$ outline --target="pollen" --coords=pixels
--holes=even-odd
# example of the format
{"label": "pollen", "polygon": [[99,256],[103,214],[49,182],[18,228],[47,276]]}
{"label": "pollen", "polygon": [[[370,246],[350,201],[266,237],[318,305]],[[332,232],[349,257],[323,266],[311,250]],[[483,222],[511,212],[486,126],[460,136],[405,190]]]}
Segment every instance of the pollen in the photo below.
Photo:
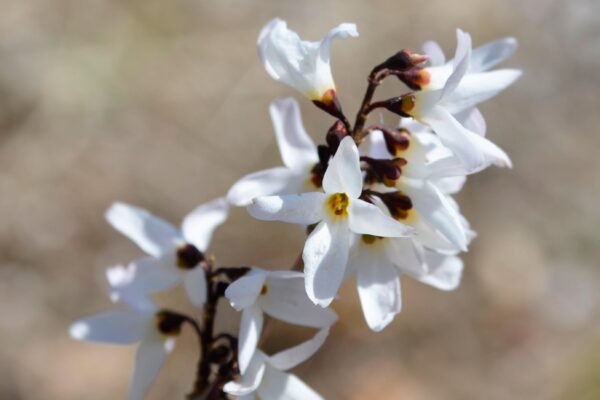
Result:
{"label": "pollen", "polygon": [[364,236],[363,234],[361,238],[364,244],[370,245],[374,244],[378,239],[382,239],[382,237],[365,234]]}
{"label": "pollen", "polygon": [[328,198],[327,205],[328,210],[335,216],[338,217],[344,217],[348,215],[349,197],[344,193],[335,193]]}
{"label": "pollen", "polygon": [[268,286],[265,284],[264,283],[261,289],[260,294],[262,296],[263,296],[267,294],[268,292]]}

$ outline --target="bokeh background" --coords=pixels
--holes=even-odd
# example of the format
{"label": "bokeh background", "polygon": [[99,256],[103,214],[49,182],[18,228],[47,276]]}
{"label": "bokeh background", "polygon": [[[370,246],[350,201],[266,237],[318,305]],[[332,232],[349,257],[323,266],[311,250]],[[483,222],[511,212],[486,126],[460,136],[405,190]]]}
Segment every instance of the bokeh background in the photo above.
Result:
{"label": "bokeh background", "polygon": [[[130,260],[142,253],[105,223],[102,212],[116,199],[144,206],[175,222],[200,203],[222,195],[239,175],[280,164],[267,109],[271,99],[292,94],[301,100],[306,128],[320,142],[332,120],[290,89],[269,79],[256,57],[255,41],[262,24],[278,15],[305,38],[317,40],[332,26],[344,21],[357,22],[361,37],[334,43],[333,70],[345,111],[352,116],[358,107],[370,68],[401,48],[419,49],[424,40],[437,39],[450,55],[454,50],[454,28],[471,31],[476,45],[508,34],[518,37],[521,49],[505,65],[522,68],[526,73],[516,85],[482,107],[489,125],[489,136],[511,154],[515,170],[490,169],[470,179],[458,200],[479,235],[465,256],[466,270],[461,287],[453,293],[442,293],[404,278],[403,283],[404,310],[382,334],[371,333],[363,322],[354,287],[349,282],[334,306],[342,317],[321,353],[294,371],[329,399],[476,400],[530,399],[600,400],[600,213],[597,206],[600,195],[600,112],[600,2],[594,0],[418,1],[394,0],[357,1],[45,0],[1,0],[0,20],[0,399],[124,399],[131,371],[133,348],[71,342],[66,331],[71,320],[112,306],[105,295],[104,267]],[[253,221],[243,210],[234,210],[230,223],[217,232],[212,251],[224,265],[256,264],[270,269],[291,266],[303,242],[303,232],[291,225]],[[150,394],[150,399],[181,399],[191,386],[197,350],[192,333],[187,331]],[[306,332],[275,323],[266,348],[279,349],[305,338]],[[193,312],[177,290],[160,298],[161,303]],[[219,327],[236,332],[237,316],[224,305]],[[379,96],[398,94],[405,89],[390,79]]]}

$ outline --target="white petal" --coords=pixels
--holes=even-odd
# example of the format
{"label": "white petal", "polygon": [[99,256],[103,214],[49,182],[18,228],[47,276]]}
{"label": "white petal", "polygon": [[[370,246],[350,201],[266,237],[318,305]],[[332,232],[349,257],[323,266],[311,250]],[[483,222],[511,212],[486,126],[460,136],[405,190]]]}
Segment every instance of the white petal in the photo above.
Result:
{"label": "white petal", "polygon": [[426,251],[426,258],[430,271],[428,274],[416,277],[420,281],[441,290],[454,290],[459,286],[461,279],[463,267],[463,261],[459,257],[440,254],[430,251]]}
{"label": "white petal", "polygon": [[448,93],[440,102],[451,114],[457,114],[466,110],[470,109],[480,103],[493,97],[516,81],[522,74],[521,70],[509,69],[502,69],[489,72],[467,74],[460,82],[452,93]]}
{"label": "white petal", "polygon": [[236,280],[228,286],[225,292],[225,296],[229,301],[232,307],[239,311],[256,303],[258,297],[260,293],[266,278],[266,273],[258,269],[254,269],[244,276]]}
{"label": "white petal", "polygon": [[359,153],[357,148],[352,138],[347,135],[341,142],[335,154],[329,163],[323,179],[323,188],[326,193],[346,193],[352,198],[358,198],[362,191],[362,186],[363,180],[360,168]]}
{"label": "white petal", "polygon": [[122,310],[113,310],[91,316],[77,321],[71,325],[69,331],[72,338],[79,340],[89,341],[112,344],[129,344],[137,342],[141,340],[147,332],[151,318],[148,314],[132,310],[124,309]]}
{"label": "white petal", "polygon": [[350,242],[350,232],[346,223],[340,222],[329,223],[322,220],[309,236],[306,241],[303,252],[306,291],[309,297],[314,303],[324,307],[328,306],[336,295],[343,279],[348,257]]}
{"label": "white petal", "polygon": [[321,396],[294,375],[279,371],[276,369],[268,366],[264,376],[261,385],[257,388],[257,392],[260,398],[264,400],[324,400]]}
{"label": "white petal", "polygon": [[428,271],[425,259],[425,252],[423,248],[419,243],[417,238],[394,238],[389,240],[385,249],[389,260],[403,273],[411,273],[414,275],[420,275],[424,274]]}
{"label": "white petal", "polygon": [[469,67],[469,63],[471,55],[471,38],[469,34],[457,28],[457,45],[453,63],[453,71],[445,83],[441,96],[442,99],[452,93],[457,87],[465,75]]}
{"label": "white petal", "polygon": [[203,268],[197,267],[188,271],[183,274],[183,284],[188,298],[193,305],[199,307],[203,305],[206,302],[207,290],[206,274]]}
{"label": "white petal", "polygon": [[468,241],[457,210],[447,201],[446,196],[437,189],[434,185],[429,182],[425,182],[421,187],[407,185],[402,187],[411,199],[418,213],[433,227],[444,235],[447,239],[461,250],[466,251]]}
{"label": "white petal", "polygon": [[264,312],[277,319],[293,324],[318,328],[331,326],[337,319],[337,315],[331,309],[323,308],[312,303],[306,294],[303,274],[288,278],[276,277],[270,274],[266,280],[267,290],[267,294],[260,297],[260,305]]}
{"label": "white petal", "polygon": [[272,78],[288,85],[298,90],[313,100],[321,100],[324,92],[335,87],[331,73],[330,64],[330,46],[333,38],[344,38],[357,35],[355,24],[342,24],[331,30],[321,42],[310,42],[301,40],[297,33],[288,29],[285,21],[278,19],[274,19],[263,28],[258,39],[258,48],[259,56],[266,70]]}
{"label": "white petal", "polygon": [[182,223],[182,230],[184,238],[186,242],[192,244],[200,251],[206,251],[210,243],[214,230],[226,221],[229,211],[229,206],[225,198],[219,198],[201,205],[195,209],[185,217]]}
{"label": "white petal", "polygon": [[485,119],[481,113],[478,108],[474,107],[473,108],[464,110],[460,113],[456,114],[455,117],[464,127],[482,136],[486,136],[487,126]]}
{"label": "white petal", "polygon": [[426,41],[423,46],[423,52],[429,56],[430,60],[432,66],[442,66],[445,62],[445,56],[442,49],[437,42],[433,41]]}
{"label": "white petal", "polygon": [[413,232],[412,228],[397,221],[391,217],[383,213],[377,206],[359,199],[355,199],[350,202],[348,217],[349,228],[353,232],[359,234],[365,234],[384,237],[394,237],[407,236]]}
{"label": "white petal", "polygon": [[275,195],[295,194],[301,192],[309,177],[306,172],[300,173],[289,169],[285,167],[278,167],[252,173],[243,177],[234,184],[230,189],[227,195],[227,199],[232,205],[239,206],[248,206],[256,197]]}
{"label": "white petal", "polygon": [[130,388],[128,400],[143,400],[163,365],[167,355],[172,350],[174,343],[172,339],[166,342],[163,340],[158,340],[155,336],[142,341],[137,349],[135,363],[134,372]]}
{"label": "white petal", "polygon": [[485,161],[484,165],[488,166],[492,164],[499,167],[512,168],[512,163],[508,155],[499,147],[494,143],[486,138],[475,134],[473,134],[472,140],[484,155]]}
{"label": "white petal", "polygon": [[321,347],[329,334],[329,328],[325,328],[320,330],[314,337],[300,344],[293,347],[277,353],[268,359],[268,363],[270,364],[279,370],[287,370],[295,367],[309,358],[317,352]]}
{"label": "white petal", "polygon": [[388,152],[384,138],[383,132],[379,130],[375,130],[370,133],[367,140],[365,144],[367,149],[363,154],[376,159],[390,159],[391,157],[390,153]]}
{"label": "white petal", "polygon": [[401,298],[399,273],[389,260],[384,250],[379,253],[367,251],[363,251],[356,255],[360,260],[361,265],[357,267],[357,285],[360,301],[367,324],[374,331],[379,332],[384,328],[393,320],[395,315],[401,311]]}
{"label": "white petal", "polygon": [[488,70],[495,66],[509,57],[514,53],[518,46],[517,40],[512,37],[506,37],[486,44],[476,48],[472,52],[469,72],[479,72]]}
{"label": "white petal", "polygon": [[148,257],[131,262],[127,267],[119,266],[108,268],[106,272],[106,276],[110,287],[109,292],[112,300],[125,302],[133,308],[141,310],[152,310],[156,307],[146,295],[165,290],[176,285],[179,281],[180,275],[171,264],[166,266],[161,259],[156,259],[153,257]]}
{"label": "white petal", "polygon": [[243,309],[240,323],[239,340],[239,352],[238,356],[240,372],[243,375],[246,371],[255,352],[261,335],[263,324],[263,312],[258,306],[254,305]]}
{"label": "white petal", "polygon": [[157,257],[172,250],[174,246],[174,242],[180,238],[180,234],[172,225],[143,209],[126,204],[117,202],[112,205],[107,211],[105,216],[109,223],[117,230],[136,243],[142,250],[151,255]]}
{"label": "white petal", "polygon": [[458,176],[454,177],[450,177],[438,179],[433,181],[433,182],[443,194],[454,194],[459,192],[464,186],[466,182],[467,178],[464,176]]}
{"label": "white petal", "polygon": [[[256,350],[245,373],[240,377],[239,381],[230,381],[224,385],[223,390],[227,393],[237,396],[243,396],[238,399],[247,399],[245,398],[253,399],[252,393],[258,388],[262,381],[266,368],[266,355],[259,350]],[[251,396],[249,397],[242,397],[244,396]]]}
{"label": "white petal", "polygon": [[422,121],[430,126],[440,138],[445,145],[451,149],[462,162],[467,172],[479,171],[486,166],[486,162],[484,154],[474,141],[473,136],[481,137],[480,136],[464,128],[450,113],[440,106],[436,106],[423,116]]}
{"label": "white petal", "polygon": [[295,195],[273,196],[260,197],[253,200],[252,204],[247,207],[248,212],[256,219],[270,221],[279,221],[307,225],[313,224],[323,219],[326,196],[324,193],[316,192],[311,192]]}
{"label": "white petal", "polygon": [[270,107],[270,113],[274,128],[278,145],[284,165],[293,170],[299,172],[304,172],[310,167],[318,162],[317,148],[312,140],[305,130],[302,123],[299,105],[295,99],[291,98],[285,98],[274,101]]}

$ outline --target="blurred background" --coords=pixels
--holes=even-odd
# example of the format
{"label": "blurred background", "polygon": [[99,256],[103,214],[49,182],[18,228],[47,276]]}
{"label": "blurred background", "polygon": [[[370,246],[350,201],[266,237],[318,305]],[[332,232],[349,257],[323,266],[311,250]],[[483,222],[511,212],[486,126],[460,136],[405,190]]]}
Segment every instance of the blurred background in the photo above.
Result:
{"label": "blurred background", "polygon": [[[454,52],[456,26],[472,33],[475,46],[511,34],[521,42],[517,54],[503,65],[521,68],[526,72],[516,85],[481,107],[488,122],[488,135],[513,157],[514,170],[490,169],[471,178],[458,200],[479,236],[471,245],[462,286],[453,293],[440,292],[407,279],[403,279],[403,311],[383,333],[371,333],[364,323],[353,284],[348,282],[334,306],[341,318],[321,353],[294,371],[328,399],[474,400],[479,399],[600,399],[600,213],[597,206],[600,195],[600,134],[600,2],[592,0],[422,1],[386,0],[359,1],[43,0],[0,0],[0,340],[0,399],[95,399],[125,398],[133,360],[133,348],[77,343],[67,337],[68,324],[74,319],[112,307],[105,295],[104,268],[139,256],[142,252],[106,224],[102,213],[114,200],[130,201],[177,223],[193,207],[223,194],[242,174],[281,164],[267,110],[271,100],[292,94],[301,101],[305,126],[319,143],[333,120],[290,89],[269,79],[260,64],[254,47],[259,30],[271,17],[282,17],[306,39],[318,40],[338,22],[357,22],[361,37],[335,42],[332,63],[344,110],[352,116],[358,108],[371,67],[401,48],[419,49],[424,40],[437,39],[449,55]],[[217,232],[211,251],[223,265],[258,265],[268,268],[286,268],[293,263],[305,239],[302,231],[291,225],[253,221],[244,210],[234,210],[229,223]],[[150,399],[181,399],[191,387],[197,353],[195,338],[187,330],[151,392]],[[274,351],[302,340],[308,332],[275,323],[266,347]],[[177,289],[160,298],[162,304],[193,312]],[[223,305],[218,326],[235,333],[237,316]],[[403,93],[401,84],[390,79],[382,88],[379,97]]]}

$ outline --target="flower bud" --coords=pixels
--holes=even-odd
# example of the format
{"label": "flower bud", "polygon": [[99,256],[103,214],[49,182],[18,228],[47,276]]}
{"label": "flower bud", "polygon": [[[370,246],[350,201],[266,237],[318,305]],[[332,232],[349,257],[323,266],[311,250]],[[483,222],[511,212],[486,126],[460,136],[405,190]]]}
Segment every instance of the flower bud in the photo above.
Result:
{"label": "flower bud", "polygon": [[401,192],[394,192],[390,193],[381,193],[377,195],[383,202],[386,206],[393,217],[398,220],[405,220],[409,217],[410,211],[413,207],[412,200],[407,196]]}
{"label": "flower bud", "polygon": [[407,150],[410,144],[410,132],[404,128],[400,128],[396,130],[386,129],[381,129],[383,134],[387,149],[391,155],[395,156],[399,153]]}
{"label": "flower bud", "polygon": [[385,69],[396,71],[405,71],[413,68],[414,67],[427,61],[428,57],[424,55],[413,53],[409,50],[404,49],[390,57],[387,60],[375,67],[374,72],[376,73]]}
{"label": "flower bud", "polygon": [[196,267],[201,263],[206,261],[204,254],[193,245],[188,243],[189,244],[185,244],[177,249],[177,266],[182,269],[187,270],[192,269]]}
{"label": "flower bud", "polygon": [[338,119],[328,131],[326,135],[326,141],[329,147],[331,153],[335,153],[340,143],[344,137],[348,136],[348,132],[345,125]]}
{"label": "flower bud", "polygon": [[401,167],[406,165],[406,160],[402,158],[386,159],[376,159],[364,156],[360,160],[366,164],[367,180],[371,183],[376,182],[380,182],[389,187],[394,187],[396,181],[401,177]]}
{"label": "flower bud", "polygon": [[345,118],[340,105],[335,89],[329,89],[324,92],[320,99],[316,100],[312,100],[313,104],[314,104],[319,108],[328,113],[336,118],[344,119]]}
{"label": "flower bud", "polygon": [[162,310],[156,313],[156,318],[158,331],[162,334],[166,336],[177,336],[180,334],[182,325],[185,321],[185,317],[180,314],[170,311]]}
{"label": "flower bud", "polygon": [[375,103],[378,107],[382,107],[393,113],[406,118],[411,116],[410,113],[414,108],[416,104],[416,97],[412,94],[408,94],[401,96],[392,98],[381,102]]}

